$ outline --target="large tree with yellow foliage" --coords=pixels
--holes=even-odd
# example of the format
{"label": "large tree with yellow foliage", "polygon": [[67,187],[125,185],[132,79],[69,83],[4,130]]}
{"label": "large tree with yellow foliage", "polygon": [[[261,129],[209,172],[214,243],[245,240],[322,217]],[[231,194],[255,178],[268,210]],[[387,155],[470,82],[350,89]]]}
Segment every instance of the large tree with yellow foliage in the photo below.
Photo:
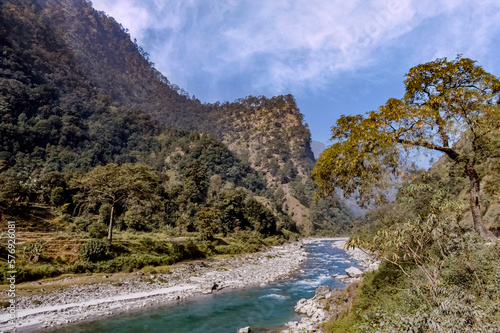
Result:
{"label": "large tree with yellow foliage", "polygon": [[[486,158],[494,158],[492,149],[488,149],[493,139],[500,134],[500,112],[499,105],[500,81],[494,76],[488,73],[474,61],[460,56],[454,60],[440,59],[411,68],[404,83],[406,92],[403,99],[391,98],[376,111],[371,111],[365,115],[341,116],[332,130],[332,145],[321,154],[313,171],[312,175],[321,195],[327,195],[333,192],[336,187],[341,188],[347,196],[357,193],[359,202],[382,201],[384,197],[382,189],[388,184],[392,174],[398,173],[401,166],[402,153],[421,148],[441,152],[454,162],[463,166],[464,174],[470,179],[470,206],[475,230],[485,238],[494,238],[493,233],[484,227],[479,202],[480,178],[476,169],[478,163]],[[462,141],[460,145],[455,145],[458,139]]]}

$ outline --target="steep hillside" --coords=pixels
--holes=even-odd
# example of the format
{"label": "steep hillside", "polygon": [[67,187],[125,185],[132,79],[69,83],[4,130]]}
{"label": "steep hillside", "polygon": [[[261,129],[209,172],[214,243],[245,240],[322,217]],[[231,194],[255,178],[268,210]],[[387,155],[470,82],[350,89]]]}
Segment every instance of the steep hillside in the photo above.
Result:
{"label": "steep hillside", "polygon": [[[310,133],[292,96],[262,97],[250,97],[230,103],[203,104],[172,83],[154,68],[146,52],[133,41],[125,29],[111,17],[92,8],[90,2],[83,0],[34,0],[22,2],[1,1],[0,43],[3,49],[2,65],[1,100],[4,114],[1,131],[2,148],[1,157],[11,166],[25,165],[22,177],[47,171],[87,170],[92,167],[109,163],[144,162],[158,170],[170,169],[169,162],[189,153],[186,148],[170,151],[174,145],[165,138],[164,126],[210,133],[214,138],[222,141],[255,179],[263,177],[268,196],[277,201],[280,209],[288,213],[305,233],[313,232],[312,187],[307,193],[310,203],[305,204],[287,184],[298,179],[305,185],[314,160],[310,147]],[[351,217],[344,205],[340,215],[325,213],[331,223],[345,225]],[[246,187],[257,188],[254,183],[261,180],[242,182]],[[231,174],[235,174],[235,170],[225,170]],[[184,143],[184,147],[193,147],[188,143]],[[339,215],[346,220],[337,221]]]}
{"label": "steep hillside", "polygon": [[[314,158],[310,146],[310,133],[292,95],[269,98],[249,96],[245,99],[241,99],[234,102],[221,105],[215,105],[210,117],[214,122],[220,133],[222,141],[234,152],[256,170],[263,172],[269,189],[277,196],[282,203],[282,209],[288,213],[303,233],[310,234],[315,230],[309,204],[305,205],[298,200],[296,195],[288,184],[295,180],[305,181],[309,177],[309,173],[314,164]],[[306,196],[312,197],[312,187]]]}
{"label": "steep hillside", "polygon": [[154,64],[149,61],[147,53],[132,40],[124,27],[109,16],[92,8],[91,2],[83,0],[42,0],[32,2],[36,4],[33,9],[37,15],[43,18],[58,37],[65,48],[71,52],[76,68],[87,77],[93,85],[102,89],[115,101],[134,106],[138,106],[155,119],[172,126],[189,130],[193,129],[207,131],[211,129],[206,121],[210,106],[202,105],[199,100],[191,99],[188,94],[177,86],[169,82],[167,78],[154,68]]}
{"label": "steep hillside", "polygon": [[310,133],[307,127],[303,122],[303,117],[297,107],[292,95],[269,98],[252,96],[232,103],[227,103],[216,108],[209,114],[216,124],[222,136],[222,141],[233,151],[242,156],[246,156],[249,162],[255,169],[265,171],[268,183],[276,186],[280,184],[287,183],[297,175],[307,176],[314,163],[314,159],[310,146]]}

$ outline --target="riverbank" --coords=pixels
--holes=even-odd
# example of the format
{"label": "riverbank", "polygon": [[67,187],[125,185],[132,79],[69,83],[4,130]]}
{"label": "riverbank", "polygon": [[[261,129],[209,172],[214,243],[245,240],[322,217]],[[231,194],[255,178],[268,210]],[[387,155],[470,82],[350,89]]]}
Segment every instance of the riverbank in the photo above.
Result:
{"label": "riverbank", "polygon": [[[149,274],[138,272],[125,275],[121,274],[119,279],[100,274],[97,283],[86,283],[61,289],[53,286],[54,283],[71,285],[72,275],[55,281],[32,282],[27,284],[37,284],[42,292],[17,298],[17,317],[15,326],[8,324],[9,316],[5,308],[0,313],[0,330],[7,332],[37,332],[69,324],[149,307],[229,288],[238,288],[256,285],[261,285],[287,278],[297,270],[308,255],[303,248],[303,241],[296,242],[270,248],[261,252],[220,259],[198,260],[177,265],[167,273]],[[44,292],[46,289],[57,289],[51,292]]]}
{"label": "riverbank", "polygon": [[[303,315],[300,321],[293,321],[286,324],[286,329],[281,332],[283,333],[315,332],[319,333],[323,332],[322,327],[332,317],[338,316],[346,309],[351,307],[354,299],[356,288],[360,285],[362,271],[353,266],[345,270],[347,271],[345,275],[336,274],[334,277],[349,285],[344,289],[331,289],[327,286],[322,286],[318,287],[314,297],[310,299],[301,299],[294,308],[297,313]],[[364,271],[371,271],[378,268],[379,262],[370,254],[357,249],[351,249],[346,251],[350,259],[355,260]],[[332,243],[332,247],[345,250],[345,245],[348,238],[342,238]]]}

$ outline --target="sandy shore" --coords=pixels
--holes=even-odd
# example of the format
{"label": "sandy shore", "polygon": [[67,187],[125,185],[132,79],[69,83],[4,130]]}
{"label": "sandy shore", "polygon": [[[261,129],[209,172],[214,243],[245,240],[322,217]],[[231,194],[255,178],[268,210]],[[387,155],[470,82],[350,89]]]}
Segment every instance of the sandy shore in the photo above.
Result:
{"label": "sandy shore", "polygon": [[130,274],[116,281],[86,284],[73,286],[47,293],[18,297],[15,325],[8,324],[9,316],[6,308],[0,311],[0,332],[35,332],[60,326],[147,307],[156,306],[170,302],[208,293],[227,288],[238,288],[255,285],[262,285],[288,277],[295,272],[306,258],[306,253],[302,246],[304,241],[300,241],[280,246],[273,247],[261,252],[217,260],[211,259],[181,264],[167,274],[145,275],[139,272]]}

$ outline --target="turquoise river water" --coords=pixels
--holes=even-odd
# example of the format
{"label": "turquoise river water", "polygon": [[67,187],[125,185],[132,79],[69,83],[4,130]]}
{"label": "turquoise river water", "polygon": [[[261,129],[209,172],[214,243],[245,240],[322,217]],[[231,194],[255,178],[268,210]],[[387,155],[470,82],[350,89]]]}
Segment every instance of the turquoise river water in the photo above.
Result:
{"label": "turquoise river water", "polygon": [[97,321],[58,329],[53,333],[89,333],[102,332],[125,333],[155,333],[159,332],[178,333],[233,333],[242,327],[251,326],[253,332],[275,332],[288,321],[301,319],[294,312],[293,308],[300,299],[314,297],[315,289],[320,285],[328,285],[333,288],[345,288],[343,283],[330,277],[335,273],[344,274],[344,270],[351,266],[357,267],[357,263],[349,259],[345,251],[332,247],[332,240],[319,240],[304,246],[308,254],[307,260],[303,263],[302,270],[289,279],[269,284],[265,286],[240,289],[223,290],[214,294],[201,296],[160,307],[122,314]]}

